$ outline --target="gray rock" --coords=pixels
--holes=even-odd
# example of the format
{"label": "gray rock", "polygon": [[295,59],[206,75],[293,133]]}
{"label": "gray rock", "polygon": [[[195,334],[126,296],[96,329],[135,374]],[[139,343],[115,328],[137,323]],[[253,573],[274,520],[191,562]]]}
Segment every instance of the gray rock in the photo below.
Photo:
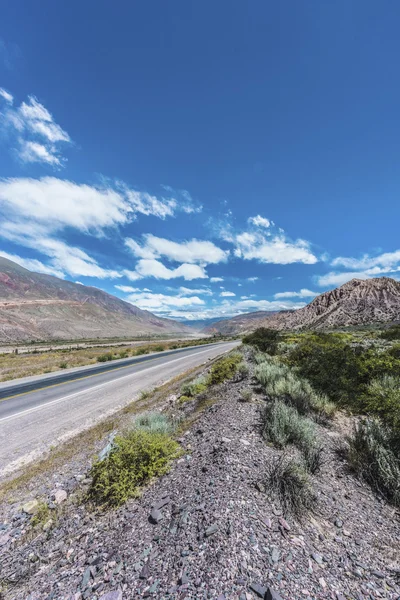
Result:
{"label": "gray rock", "polygon": [[255,594],[261,598],[265,598],[267,592],[267,588],[259,584],[255,583],[251,583],[249,586],[249,587]]}
{"label": "gray rock", "polygon": [[165,506],[170,503],[171,499],[169,496],[166,496],[158,501],[153,505],[153,509],[159,510]]}
{"label": "gray rock", "polygon": [[282,600],[282,598],[279,593],[274,590],[270,587],[269,586],[265,595],[265,600]]}
{"label": "gray rock", "polygon": [[100,596],[99,600],[122,600],[123,598],[122,591],[120,590],[115,591],[109,592]]}
{"label": "gray rock", "polygon": [[162,520],[163,516],[159,509],[153,508],[150,514],[150,518],[149,516],[150,521],[154,524],[157,524]]}
{"label": "gray rock", "polygon": [[271,555],[272,562],[276,563],[279,561],[280,557],[280,553],[278,549],[273,547]]}
{"label": "gray rock", "polygon": [[323,562],[323,556],[321,554],[317,553],[312,553],[311,555],[315,562],[317,562],[320,566]]}
{"label": "gray rock", "polygon": [[139,578],[145,580],[149,578],[150,574],[150,570],[148,562],[146,562],[143,567],[139,575]]}
{"label": "gray rock", "polygon": [[58,505],[59,505],[67,499],[67,495],[68,496],[66,491],[62,489],[58,489],[54,491],[54,492],[51,499]]}
{"label": "gray rock", "polygon": [[214,523],[214,524],[207,528],[205,532],[205,536],[208,537],[209,537],[214,534],[218,531],[218,524]]}
{"label": "gray rock", "polygon": [[22,508],[23,512],[27,514],[32,515],[36,513],[38,509],[40,503],[36,500],[31,500],[24,504]]}
{"label": "gray rock", "polygon": [[88,586],[91,575],[91,569],[92,568],[88,567],[85,572],[83,576],[81,584],[81,588],[82,590],[86,588]]}

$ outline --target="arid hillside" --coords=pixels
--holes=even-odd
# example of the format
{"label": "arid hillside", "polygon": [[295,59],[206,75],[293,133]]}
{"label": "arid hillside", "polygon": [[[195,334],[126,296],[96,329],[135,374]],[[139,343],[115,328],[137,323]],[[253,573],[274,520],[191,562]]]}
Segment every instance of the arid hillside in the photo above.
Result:
{"label": "arid hillside", "polygon": [[258,312],[240,315],[230,319],[215,323],[203,331],[210,333],[238,334],[253,330],[261,326],[280,329],[295,329],[310,328],[314,329],[394,322],[400,320],[400,281],[385,277],[365,280],[354,279],[335,289],[324,293],[318,296],[306,306],[296,311],[286,311],[278,313]]}
{"label": "arid hillside", "polygon": [[172,320],[160,318],[147,311],[142,310],[99,289],[77,284],[51,276],[32,272],[7,259],[0,257],[0,342],[23,342],[32,340],[79,339],[135,336],[146,334],[193,334],[193,329]]}

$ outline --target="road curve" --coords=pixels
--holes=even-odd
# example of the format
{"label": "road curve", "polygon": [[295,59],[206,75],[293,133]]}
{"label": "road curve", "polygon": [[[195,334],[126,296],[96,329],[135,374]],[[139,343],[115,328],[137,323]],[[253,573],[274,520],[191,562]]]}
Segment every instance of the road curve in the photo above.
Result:
{"label": "road curve", "polygon": [[102,418],[118,410],[136,398],[141,391],[152,388],[237,346],[239,342],[227,342],[193,347],[149,355],[88,367],[82,367],[44,376],[30,377],[0,385],[0,458],[0,477],[6,475],[39,456],[51,446],[91,426]]}

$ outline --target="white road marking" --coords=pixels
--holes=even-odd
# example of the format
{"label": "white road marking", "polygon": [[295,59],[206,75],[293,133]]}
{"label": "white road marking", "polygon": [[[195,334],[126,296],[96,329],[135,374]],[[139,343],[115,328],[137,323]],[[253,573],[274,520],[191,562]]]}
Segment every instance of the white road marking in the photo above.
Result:
{"label": "white road marking", "polygon": [[[120,381],[126,378],[141,374],[142,372],[137,373],[132,373],[104,383],[82,390],[40,405],[29,409],[27,409],[0,419],[0,423],[3,422],[8,421],[23,415],[32,413],[42,409],[56,404],[81,394],[86,393],[113,383],[116,381]],[[187,355],[162,364],[171,364],[188,358]],[[206,352],[211,352],[209,348],[188,356],[196,356],[197,356]],[[147,372],[159,368],[161,365],[155,365],[144,370]],[[225,350],[224,353],[228,351]]]}

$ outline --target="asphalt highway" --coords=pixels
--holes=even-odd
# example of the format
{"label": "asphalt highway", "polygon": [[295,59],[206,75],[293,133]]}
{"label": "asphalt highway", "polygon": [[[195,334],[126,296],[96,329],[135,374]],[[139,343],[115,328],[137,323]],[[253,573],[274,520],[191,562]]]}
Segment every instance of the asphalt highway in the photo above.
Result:
{"label": "asphalt highway", "polygon": [[225,342],[169,351],[68,370],[59,373],[24,378],[19,380],[0,384],[0,478],[39,456],[51,446],[71,437],[134,400],[142,391],[150,389],[237,346],[239,342]]}

